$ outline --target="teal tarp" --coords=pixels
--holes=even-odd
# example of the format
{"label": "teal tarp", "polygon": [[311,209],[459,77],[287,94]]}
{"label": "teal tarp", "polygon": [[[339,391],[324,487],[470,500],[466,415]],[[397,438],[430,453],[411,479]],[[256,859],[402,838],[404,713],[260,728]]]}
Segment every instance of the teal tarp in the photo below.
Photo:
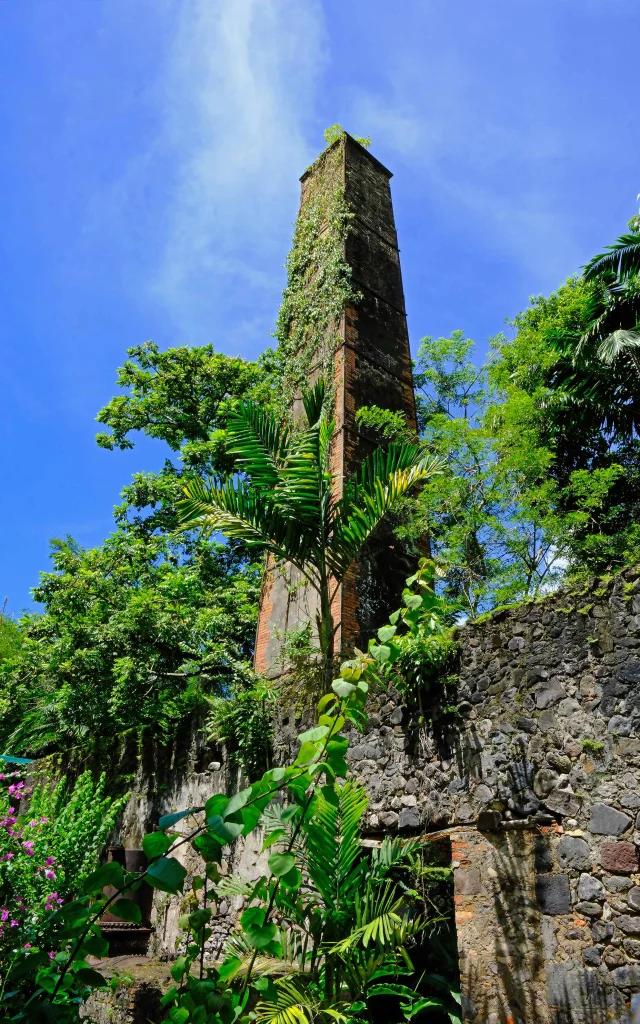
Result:
{"label": "teal tarp", "polygon": [[18,764],[28,764],[33,763],[33,759],[22,758],[8,754],[0,755],[0,761]]}

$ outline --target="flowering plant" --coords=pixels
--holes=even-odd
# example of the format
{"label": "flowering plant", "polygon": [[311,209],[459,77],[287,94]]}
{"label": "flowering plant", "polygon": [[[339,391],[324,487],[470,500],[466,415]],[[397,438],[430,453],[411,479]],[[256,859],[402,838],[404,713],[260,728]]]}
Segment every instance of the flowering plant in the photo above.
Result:
{"label": "flowering plant", "polygon": [[56,787],[30,786],[19,771],[0,773],[0,979],[34,950],[46,952],[52,962],[60,953],[59,924],[53,914],[74,897],[84,879],[96,866],[99,853],[112,830],[123,800],[115,801],[104,795],[104,776],[94,783],[89,772],[83,773],[71,789],[63,778]]}

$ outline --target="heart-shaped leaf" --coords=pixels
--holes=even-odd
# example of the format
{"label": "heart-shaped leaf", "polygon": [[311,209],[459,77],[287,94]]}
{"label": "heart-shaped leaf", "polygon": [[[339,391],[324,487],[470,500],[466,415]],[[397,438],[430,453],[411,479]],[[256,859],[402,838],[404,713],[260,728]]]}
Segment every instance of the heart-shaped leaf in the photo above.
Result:
{"label": "heart-shaped leaf", "polygon": [[158,826],[163,831],[170,827],[178,821],[190,815],[203,810],[201,806],[199,807],[191,808],[163,816],[159,819]]}
{"label": "heart-shaped leaf", "polygon": [[325,726],[318,726],[298,735],[298,741],[302,744],[309,742],[316,742],[325,738],[329,731],[329,729]]}
{"label": "heart-shaped leaf", "polygon": [[252,795],[252,787],[248,787],[241,791],[230,799],[224,811],[224,817],[226,818],[233,814],[245,805]]}
{"label": "heart-shaped leaf", "polygon": [[342,679],[335,679],[332,684],[332,690],[342,699],[347,699],[355,690],[355,685]]}
{"label": "heart-shaped leaf", "polygon": [[142,842],[143,850],[149,860],[165,854],[171,846],[173,841],[172,837],[168,836],[162,831],[157,831],[148,834],[144,837]]}
{"label": "heart-shaped leaf", "polygon": [[283,853],[275,853],[270,856],[268,860],[268,865],[270,870],[275,877],[280,878],[288,872],[294,867],[296,862],[294,854],[288,852]]}
{"label": "heart-shaped leaf", "polygon": [[175,858],[163,857],[151,864],[147,871],[146,879],[154,888],[174,894],[182,891],[187,871]]}
{"label": "heart-shaped leaf", "polygon": [[215,815],[207,819],[208,830],[214,836],[222,840],[224,844],[230,844],[240,835],[243,830],[243,826],[242,822],[236,822],[226,821],[219,815]]}
{"label": "heart-shaped leaf", "polygon": [[75,978],[91,988],[104,988],[107,984],[106,979],[97,971],[90,967],[83,967],[75,973]]}
{"label": "heart-shaped leaf", "polygon": [[124,884],[124,874],[121,865],[114,861],[112,861],[103,865],[89,874],[82,884],[82,892],[87,893],[94,893],[99,891],[107,886],[112,886],[117,889],[121,888]]}
{"label": "heart-shaped leaf", "polygon": [[281,882],[287,887],[293,890],[297,890],[300,886],[302,882],[302,876],[300,870],[296,867],[295,867],[281,877]]}
{"label": "heart-shaped leaf", "polygon": [[134,923],[141,923],[142,919],[142,915],[140,907],[132,900],[128,899],[120,899],[108,907],[109,912],[115,916],[123,920]]}
{"label": "heart-shaped leaf", "polygon": [[389,625],[380,628],[377,634],[379,639],[383,644],[387,642],[392,639],[397,631],[397,627],[394,625]]}

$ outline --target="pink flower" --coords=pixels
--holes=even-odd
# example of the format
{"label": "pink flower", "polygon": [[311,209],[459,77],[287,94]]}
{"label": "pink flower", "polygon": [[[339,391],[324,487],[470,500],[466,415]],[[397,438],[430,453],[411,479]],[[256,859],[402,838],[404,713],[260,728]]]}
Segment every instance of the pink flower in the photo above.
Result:
{"label": "pink flower", "polygon": [[12,919],[10,923],[10,927],[17,927],[20,925],[19,924],[18,920],[14,919]]}
{"label": "pink flower", "polygon": [[14,853],[12,852],[8,852],[6,855],[5,859],[8,861],[14,857]]}
{"label": "pink flower", "polygon": [[53,866],[55,863],[55,857],[51,856],[46,859],[45,864],[49,867]]}
{"label": "pink flower", "polygon": [[6,922],[9,918],[9,913],[7,909],[2,907],[2,911],[0,913],[0,920],[4,922],[5,920]]}
{"label": "pink flower", "polygon": [[28,824],[30,825],[28,826],[32,828],[39,823],[37,819],[32,819]]}
{"label": "pink flower", "polygon": [[56,873],[51,870],[47,870],[46,872],[45,870],[45,877],[50,880],[55,880],[56,876],[55,874]]}
{"label": "pink flower", "polygon": [[49,819],[45,817],[41,817],[40,819],[40,823],[44,823],[42,824],[49,822]]}
{"label": "pink flower", "polygon": [[34,841],[28,840],[24,842],[23,841],[22,845],[24,849],[28,856],[33,856],[35,852],[34,847]]}
{"label": "pink flower", "polygon": [[32,947],[31,943],[27,942],[28,943],[25,943],[23,947],[24,949],[28,949],[32,948]]}

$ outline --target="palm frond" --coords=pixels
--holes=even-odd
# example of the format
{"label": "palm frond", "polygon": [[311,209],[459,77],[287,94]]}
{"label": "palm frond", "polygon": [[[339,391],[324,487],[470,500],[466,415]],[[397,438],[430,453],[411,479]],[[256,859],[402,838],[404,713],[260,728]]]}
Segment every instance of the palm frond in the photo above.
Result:
{"label": "palm frond", "polygon": [[309,389],[302,390],[302,400],[308,425],[311,427],[317,424],[321,418],[325,410],[326,396],[326,386],[324,381],[320,380]]}
{"label": "palm frond", "polygon": [[343,954],[361,945],[365,948],[372,945],[381,950],[391,951],[404,946],[409,938],[425,928],[429,923],[419,916],[410,919],[404,912],[406,908],[402,897],[398,895],[398,888],[394,882],[388,881],[383,887],[379,885],[368,887],[363,898],[356,897],[356,927],[343,939],[331,947],[331,952]]}
{"label": "palm frond", "polygon": [[603,339],[598,348],[597,353],[603,363],[610,365],[621,356],[629,353],[640,348],[640,334],[632,330],[618,329]]}
{"label": "palm frond", "polygon": [[640,234],[627,233],[620,236],[612,245],[605,247],[605,252],[597,255],[590,260],[583,268],[585,280],[595,280],[608,274],[614,275],[620,280],[640,271]]}
{"label": "palm frond", "polygon": [[286,458],[281,470],[277,493],[277,503],[284,516],[295,518],[315,528],[318,534],[321,510],[322,468],[320,457],[320,423],[316,423],[312,427],[295,433],[292,438]]}
{"label": "palm frond", "polygon": [[284,423],[252,402],[248,401],[241,404],[235,414],[230,418],[228,430],[229,438],[227,445],[228,452],[236,457],[237,466],[250,476],[252,485],[264,489],[273,489],[278,481],[278,470],[287,453],[289,435]]}
{"label": "palm frond", "polygon": [[309,994],[305,985],[300,979],[283,978],[276,981],[277,993],[277,1002],[262,1000],[255,1007],[256,1020],[264,1024],[311,1024],[318,1008],[318,1002]]}
{"label": "palm frond", "polygon": [[249,546],[261,546],[272,552],[280,559],[286,559],[301,567],[305,568],[315,540],[314,532],[306,530],[303,522],[284,516],[273,499],[255,490],[246,482],[240,481],[234,485],[233,480],[228,480],[217,486],[196,478],[184,488],[185,498],[178,502],[177,506],[183,530],[200,526],[206,534],[219,531],[229,537],[243,541]]}
{"label": "palm frond", "polygon": [[388,452],[376,451],[364,464],[354,480],[345,488],[345,496],[336,509],[336,523],[328,559],[336,578],[341,579],[372,533],[398,500],[419,484],[442,472],[444,467],[440,460],[423,455],[414,445],[392,445]]}
{"label": "palm frond", "polygon": [[366,792],[359,784],[348,782],[340,789],[335,802],[328,800],[321,792],[317,794],[313,815],[306,826],[306,867],[311,880],[327,906],[333,911],[339,911],[350,902],[349,898],[357,884],[362,872],[357,863],[362,853],[360,843],[360,823],[369,801]]}
{"label": "palm frond", "polygon": [[408,864],[419,849],[421,845],[419,838],[409,838],[405,839],[399,836],[385,836],[379,848],[371,849],[371,876],[383,878],[391,869],[400,865]]}

